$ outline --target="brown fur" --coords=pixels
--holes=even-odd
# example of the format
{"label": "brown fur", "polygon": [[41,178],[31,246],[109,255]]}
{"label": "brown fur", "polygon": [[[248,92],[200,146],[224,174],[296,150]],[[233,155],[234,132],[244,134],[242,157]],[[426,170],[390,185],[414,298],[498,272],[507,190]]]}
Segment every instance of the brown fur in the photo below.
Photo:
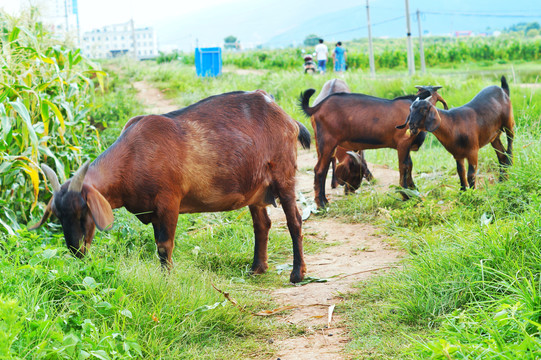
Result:
{"label": "brown fur", "polygon": [[[479,149],[491,142],[495,150],[500,164],[500,181],[506,177],[506,168],[512,164],[512,144],[514,136],[514,122],[512,106],[509,96],[509,90],[505,77],[502,77],[502,87],[494,86],[487,87],[480,92],[468,103],[462,106],[448,111],[437,109],[429,102],[425,100],[415,101],[411,106],[411,112],[408,118],[411,132],[426,131],[432,132],[447,150],[452,154],[456,161],[462,191],[468,186],[475,189]],[[508,146],[506,151],[501,143],[500,136],[502,131],[506,133]],[[463,159],[468,159],[468,165],[467,177]]]}
{"label": "brown fur", "polygon": [[[116,142],[92,163],[85,174],[81,193],[71,194],[67,189],[70,179],[55,195],[52,210],[61,219],[67,244],[77,254],[83,254],[91,244],[95,223],[102,229],[108,227],[112,221],[111,209],[122,207],[135,214],[144,223],[152,223],[159,256],[164,267],[171,265],[175,231],[179,213],[213,212],[231,210],[249,206],[254,221],[255,247],[252,268],[253,273],[263,273],[267,268],[267,245],[270,222],[265,207],[280,198],[293,242],[294,265],[290,280],[297,283],[303,279],[306,269],[303,258],[302,245],[301,218],[295,202],[296,142],[298,138],[305,145],[309,144],[309,134],[305,127],[292,119],[262,90],[252,92],[234,92],[211,97],[189,107],[163,115],[138,116],[128,122]],[[88,226],[78,229],[73,226],[81,217]],[[85,234],[85,245],[79,245],[81,232]],[[60,201],[66,195],[76,198],[67,202]],[[66,220],[66,212],[77,217]],[[67,228],[72,228],[74,236],[67,234]],[[79,201],[83,207],[79,214]]]}
{"label": "brown fur", "polygon": [[[412,163],[409,150],[418,150],[424,140],[425,133],[421,133],[415,136],[409,136],[404,129],[397,129],[396,126],[404,122],[409,113],[409,107],[415,99],[414,95],[397,98],[393,100],[379,98],[361,94],[349,94],[345,93],[331,94],[315,107],[308,107],[309,99],[315,90],[311,89],[301,95],[301,107],[310,118],[314,129],[318,155],[318,159],[315,169],[314,187],[315,191],[315,201],[319,207],[324,207],[328,202],[325,195],[325,182],[330,162],[336,148],[340,146],[348,150],[358,151],[367,149],[388,148],[397,149],[398,153],[400,174],[400,185],[405,188],[414,188],[414,183],[411,175],[412,169]],[[420,90],[418,96],[425,98],[431,95],[429,91]],[[434,90],[432,99],[434,103],[442,98]]]}
{"label": "brown fur", "polygon": [[[359,188],[363,177],[370,181],[374,178],[369,170],[365,160],[363,151],[359,151],[361,161],[360,165],[353,156],[347,153],[348,150],[340,146],[338,146],[331,160],[332,170],[331,188],[335,188],[339,185],[344,185],[345,194],[353,192]],[[313,107],[318,104],[330,94],[343,92],[346,93],[351,93],[351,92],[346,82],[340,79],[334,79],[326,81],[314,102]],[[336,164],[338,160],[338,167]]]}

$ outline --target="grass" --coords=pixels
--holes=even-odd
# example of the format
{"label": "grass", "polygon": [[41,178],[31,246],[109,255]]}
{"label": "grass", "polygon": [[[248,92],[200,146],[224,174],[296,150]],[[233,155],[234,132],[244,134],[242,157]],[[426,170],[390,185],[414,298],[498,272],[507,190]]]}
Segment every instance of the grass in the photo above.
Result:
{"label": "grass", "polygon": [[[374,81],[361,71],[347,73],[344,77],[353,90],[388,98],[413,92],[413,84],[443,84],[441,93],[452,107],[468,102],[482,87],[498,83],[504,73],[510,82],[517,127],[515,162],[507,182],[497,184],[492,180],[497,172],[494,150],[484,147],[479,156],[481,185],[477,191],[460,192],[454,161],[432,135],[413,157],[415,178],[421,197],[405,203],[393,191],[381,194],[364,185],[357,194],[332,203],[325,215],[352,222],[368,221],[378,225],[391,241],[409,254],[401,268],[360,285],[337,310],[344,314],[352,339],[346,350],[351,357],[363,359],[430,358],[534,358],[538,355],[541,303],[539,294],[540,278],[541,186],[539,182],[540,165],[540,90],[519,87],[514,81],[534,82],[538,64],[522,64],[512,69],[498,65],[448,74],[448,70],[434,70],[430,75],[405,78],[397,72],[384,73]],[[80,262],[67,253],[58,225],[53,221],[37,234],[21,230],[17,236],[0,235],[0,353],[7,358],[169,358],[182,359],[271,358],[277,350],[267,339],[299,335],[304,329],[280,324],[272,319],[251,316],[251,312],[275,308],[269,290],[287,285],[289,273],[280,271],[292,256],[288,229],[275,225],[271,230],[269,245],[269,273],[254,277],[247,274],[253,254],[253,232],[248,211],[242,210],[225,213],[180,215],[174,256],[175,270],[167,277],[159,270],[152,230],[123,210],[115,212],[114,230],[96,235],[90,258]],[[296,71],[272,71],[243,75],[230,71],[216,79],[197,79],[193,68],[174,63],[157,65],[152,63],[137,64],[125,61],[103,65],[105,69],[124,75],[115,81],[116,92],[107,94],[94,112],[96,121],[107,123],[103,143],[113,140],[126,119],[141,110],[126,79],[149,81],[167,94],[180,108],[208,96],[232,90],[266,89],[287,112],[312,129],[296,103],[299,93],[311,87],[318,89],[334,75],[308,76]],[[397,168],[396,150],[367,151],[367,161]],[[325,251],[309,233],[305,235],[305,252]],[[212,285],[231,294],[245,311],[230,304]]]}

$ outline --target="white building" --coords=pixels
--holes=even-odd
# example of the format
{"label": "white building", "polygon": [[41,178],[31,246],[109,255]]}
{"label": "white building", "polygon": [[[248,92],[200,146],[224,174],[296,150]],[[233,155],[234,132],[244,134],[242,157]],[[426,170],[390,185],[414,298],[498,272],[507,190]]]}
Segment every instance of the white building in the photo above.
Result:
{"label": "white building", "polygon": [[134,28],[133,22],[131,21],[126,23],[110,25],[84,33],[82,37],[81,48],[86,55],[92,58],[111,58],[123,55],[133,56],[134,51],[138,59],[144,59],[153,58],[158,55],[157,40],[156,35],[153,28],[149,27],[143,28]]}
{"label": "white building", "polygon": [[[32,7],[38,7],[40,18],[43,22],[46,28],[58,37],[62,38],[71,39],[77,42],[78,38],[79,25],[78,20],[78,0],[28,0],[24,1],[19,1],[19,11],[28,9]],[[12,9],[15,10],[17,1],[15,0],[9,1],[14,3]],[[0,5],[2,1],[0,0]]]}

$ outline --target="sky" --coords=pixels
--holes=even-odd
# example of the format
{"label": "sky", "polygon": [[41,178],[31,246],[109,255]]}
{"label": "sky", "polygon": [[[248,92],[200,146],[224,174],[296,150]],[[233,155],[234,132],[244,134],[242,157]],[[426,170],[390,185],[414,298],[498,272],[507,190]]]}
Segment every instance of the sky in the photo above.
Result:
{"label": "sky", "polygon": [[[78,0],[80,28],[82,32],[113,24],[126,22],[133,18],[136,27],[153,27],[157,33],[160,48],[174,47],[190,51],[196,44],[200,46],[220,46],[227,35],[236,35],[246,48],[263,43],[300,43],[309,32],[328,34],[351,35],[343,30],[359,27],[359,31],[353,33],[357,37],[366,37],[366,14],[365,10],[366,0],[342,0],[336,1],[318,0],[126,0]],[[482,12],[487,13],[496,12],[502,14],[519,12],[541,14],[541,0],[450,0],[444,1],[422,0],[409,0],[411,14],[418,9],[426,11]],[[370,0],[373,37],[398,36],[405,34],[405,0]],[[450,33],[454,30],[467,30],[483,20],[483,28],[508,26],[518,19],[494,18],[478,18],[459,15],[430,14],[423,18],[424,25],[431,30],[445,24],[442,31]],[[52,2],[61,0],[0,0],[0,7],[12,13],[17,12],[23,3],[34,2]],[[537,18],[524,18],[523,22],[541,21],[541,15]],[[412,25],[412,33],[417,33],[415,21]],[[281,35],[286,40],[279,40]]]}
{"label": "sky", "polygon": [[[86,31],[112,24],[127,22],[132,18],[143,26],[152,26],[160,21],[171,17],[175,15],[186,15],[207,8],[211,8],[218,4],[234,2],[238,0],[177,0],[173,1],[169,0],[78,0],[81,30]],[[18,12],[22,4],[41,2],[47,2],[47,0],[0,0],[0,7],[12,14]]]}

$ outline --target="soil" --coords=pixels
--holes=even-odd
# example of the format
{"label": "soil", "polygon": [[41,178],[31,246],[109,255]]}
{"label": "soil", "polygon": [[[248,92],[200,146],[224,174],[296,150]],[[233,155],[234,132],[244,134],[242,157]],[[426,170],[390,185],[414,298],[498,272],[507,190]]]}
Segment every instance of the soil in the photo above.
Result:
{"label": "soil", "polygon": [[[307,270],[306,276],[329,280],[325,282],[315,282],[300,286],[290,286],[277,289],[272,292],[272,297],[283,306],[295,306],[291,310],[274,315],[278,321],[296,325],[306,331],[302,336],[290,338],[282,338],[272,339],[278,353],[273,359],[289,360],[298,359],[347,359],[344,349],[349,341],[349,335],[341,317],[333,312],[334,306],[343,302],[343,294],[353,291],[352,285],[360,282],[382,271],[396,266],[402,254],[387,243],[384,237],[379,234],[379,229],[369,224],[347,223],[338,218],[321,217],[312,214],[303,224],[304,237],[329,245],[316,254],[304,254]],[[297,189],[308,199],[313,199],[313,168],[318,158],[314,149],[310,150],[299,150],[298,155]],[[141,81],[134,84],[139,93],[139,98],[149,112],[162,113],[177,109],[160,91]],[[390,184],[398,184],[398,172],[382,166],[369,164],[369,168],[377,181],[370,185],[378,191],[387,191]],[[281,208],[267,207],[274,226],[286,227],[286,221]],[[330,202],[343,196],[343,188],[330,189],[330,177],[327,182],[327,196]],[[363,191],[364,186],[358,191]]]}

